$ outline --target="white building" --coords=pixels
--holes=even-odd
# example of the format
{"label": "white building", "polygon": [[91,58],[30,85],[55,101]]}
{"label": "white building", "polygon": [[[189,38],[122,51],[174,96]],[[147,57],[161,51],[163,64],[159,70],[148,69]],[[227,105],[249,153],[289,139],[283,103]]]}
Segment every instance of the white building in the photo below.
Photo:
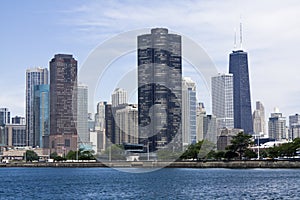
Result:
{"label": "white building", "polygon": [[204,135],[203,130],[203,121],[205,115],[206,117],[206,111],[204,107],[204,104],[202,103],[198,103],[196,109],[196,140],[197,142],[203,140]]}
{"label": "white building", "polygon": [[118,106],[126,104],[128,102],[127,98],[128,94],[127,96],[127,91],[121,88],[116,88],[112,94],[112,107],[118,107]]}
{"label": "white building", "polygon": [[86,85],[80,84],[78,85],[77,96],[77,127],[78,141],[78,145],[80,146],[84,145],[89,144],[90,140],[89,137],[88,118],[88,88]]}
{"label": "white building", "polygon": [[212,91],[212,114],[216,116],[217,120],[218,128],[222,128],[226,127],[228,128],[232,128],[234,127],[234,123],[233,92],[233,75],[231,74],[219,74],[216,76],[212,77],[212,83],[211,81]]}
{"label": "white building", "polygon": [[259,134],[264,133],[265,135],[266,131],[265,116],[265,110],[263,104],[259,101],[257,101],[256,104],[256,109],[253,113],[253,130],[256,135]]}
{"label": "white building", "polygon": [[294,115],[289,116],[289,139],[292,140],[296,138],[300,138],[300,115],[296,114]]}
{"label": "white building", "polygon": [[183,77],[182,84],[182,138],[183,146],[196,143],[196,91],[196,84],[191,78],[187,77]]}
{"label": "white building", "polygon": [[269,138],[277,140],[287,139],[286,134],[286,118],[282,116],[282,113],[280,113],[278,108],[275,108],[274,113],[271,113],[271,117],[269,119],[268,126]]}

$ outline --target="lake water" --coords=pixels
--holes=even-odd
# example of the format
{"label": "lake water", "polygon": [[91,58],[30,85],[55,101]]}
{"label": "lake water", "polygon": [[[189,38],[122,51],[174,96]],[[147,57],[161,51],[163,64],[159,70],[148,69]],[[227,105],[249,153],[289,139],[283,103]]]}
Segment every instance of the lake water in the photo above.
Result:
{"label": "lake water", "polygon": [[[145,173],[127,173],[117,170],[109,168],[0,168],[0,199],[49,199],[53,200],[62,199],[300,199],[300,170],[286,169],[250,169],[246,170],[228,169],[181,169],[175,168],[161,169],[153,172]],[[143,170],[141,169],[131,169],[134,170]]]}

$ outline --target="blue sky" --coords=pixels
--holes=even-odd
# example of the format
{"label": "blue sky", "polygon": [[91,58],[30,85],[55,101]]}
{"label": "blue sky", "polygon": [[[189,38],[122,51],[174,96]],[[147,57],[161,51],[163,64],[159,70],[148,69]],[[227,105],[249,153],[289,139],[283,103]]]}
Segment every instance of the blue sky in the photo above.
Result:
{"label": "blue sky", "polygon": [[[25,69],[38,66],[48,67],[50,59],[57,53],[72,53],[81,66],[96,47],[105,41],[119,34],[136,29],[158,27],[167,27],[172,31],[186,36],[192,39],[205,50],[220,72],[228,72],[228,55],[233,48],[234,29],[238,28],[240,15],[243,23],[243,47],[249,54],[250,79],[253,109],[256,101],[260,100],[266,107],[266,117],[277,106],[286,116],[300,112],[300,86],[299,82],[300,62],[299,58],[300,38],[300,1],[239,1],[235,0],[229,1],[141,1],[57,1],[30,1],[12,0],[14,1],[2,1],[0,7],[0,15],[1,27],[0,36],[1,54],[0,65],[1,69],[0,90],[0,107],[8,107],[13,115],[24,115],[25,107]],[[135,58],[134,53],[111,64],[116,67],[135,69]],[[107,84],[107,90],[99,91],[99,100],[110,100],[111,84]],[[208,104],[206,96],[199,85],[198,100]],[[196,78],[197,83],[201,84],[200,77]],[[185,74],[190,75],[187,69]],[[121,75],[116,73],[115,78]],[[110,74],[105,78],[109,80]]]}

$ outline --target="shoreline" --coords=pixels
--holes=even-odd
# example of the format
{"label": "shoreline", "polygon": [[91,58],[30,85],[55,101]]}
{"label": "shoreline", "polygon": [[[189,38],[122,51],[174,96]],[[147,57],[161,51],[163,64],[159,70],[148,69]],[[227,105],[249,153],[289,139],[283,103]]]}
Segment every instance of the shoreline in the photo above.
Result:
{"label": "shoreline", "polygon": [[281,160],[269,161],[256,160],[252,161],[198,161],[200,162],[192,161],[188,161],[190,162],[184,161],[171,162],[157,161],[142,161],[130,162],[124,161],[102,162],[57,162],[49,163],[51,162],[45,163],[23,163],[19,162],[13,163],[1,163],[0,168],[3,167],[44,167],[75,168],[104,168],[108,167],[115,168],[218,168],[241,169],[266,168],[300,168],[300,161],[289,161]]}

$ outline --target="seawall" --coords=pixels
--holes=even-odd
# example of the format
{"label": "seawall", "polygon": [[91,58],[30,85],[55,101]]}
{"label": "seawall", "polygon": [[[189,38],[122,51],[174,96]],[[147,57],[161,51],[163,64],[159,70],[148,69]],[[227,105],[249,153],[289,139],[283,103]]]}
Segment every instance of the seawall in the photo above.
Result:
{"label": "seawall", "polygon": [[230,168],[234,169],[249,168],[300,168],[300,161],[223,161],[191,162],[156,162],[152,161],[138,162],[128,162],[122,161],[116,162],[64,162],[42,163],[26,163],[22,162],[16,163],[1,163],[0,167],[66,167],[72,168],[95,167],[105,167],[124,168],[133,167],[156,168],[160,168],[164,167],[169,168]]}

